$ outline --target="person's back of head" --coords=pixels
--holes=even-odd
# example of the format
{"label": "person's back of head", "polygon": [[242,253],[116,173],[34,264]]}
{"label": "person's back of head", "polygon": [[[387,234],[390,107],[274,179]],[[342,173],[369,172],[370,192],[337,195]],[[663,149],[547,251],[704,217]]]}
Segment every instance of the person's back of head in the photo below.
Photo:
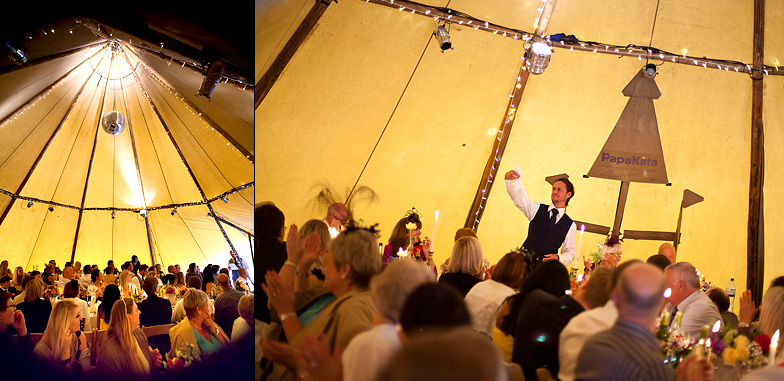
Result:
{"label": "person's back of head", "polygon": [[23,290],[26,289],[27,284],[34,279],[35,279],[35,276],[33,275],[28,275],[23,278],[21,285]]}
{"label": "person's back of head", "polygon": [[519,292],[509,298],[511,302],[508,315],[503,320],[501,326],[501,330],[508,335],[513,335],[515,330],[518,315],[524,299],[531,291],[539,289],[557,297],[565,295],[565,291],[571,288],[571,284],[568,272],[564,266],[558,261],[546,261],[536,265],[532,272],[525,278]]}
{"label": "person's back of head", "polygon": [[645,262],[654,265],[658,267],[659,267],[663,272],[666,267],[670,265],[671,263],[670,259],[664,255],[660,254],[656,254],[651,256]]}
{"label": "person's back of head", "polygon": [[79,295],[79,288],[80,290],[79,282],[76,280],[71,280],[65,284],[63,291],[63,297],[66,298],[77,298]]}
{"label": "person's back of head", "polygon": [[25,297],[24,302],[34,302],[40,299],[43,295],[44,286],[44,282],[39,279],[35,278],[29,282],[26,287],[25,292]]}
{"label": "person's back of head", "polygon": [[763,296],[761,305],[760,306],[760,315],[759,328],[761,332],[766,334],[770,337],[778,330],[784,331],[784,287],[775,286],[768,289]]}
{"label": "person's back of head", "polygon": [[770,287],[784,287],[784,276],[780,276],[771,281]]}
{"label": "person's back of head", "polygon": [[187,279],[187,287],[189,288],[193,288],[200,289],[202,284],[201,279],[197,276],[192,276]]}
{"label": "person's back of head", "polygon": [[249,294],[241,297],[237,307],[239,316],[251,327],[254,327],[254,318],[255,314],[254,303],[254,294]]}
{"label": "person's back of head", "polygon": [[142,288],[147,295],[156,295],[157,293],[156,291],[158,284],[157,278],[153,276],[145,278],[145,279],[143,283]]}
{"label": "person's back of head", "polygon": [[463,299],[457,290],[449,285],[434,283],[426,283],[415,289],[408,297],[400,313],[400,324],[406,336],[429,330],[440,330],[471,325],[471,318]]}
{"label": "person's back of head", "polygon": [[475,232],[470,228],[461,228],[456,231],[454,241],[456,241],[463,237],[469,236],[470,237],[478,238]]}
{"label": "person's back of head", "polygon": [[419,381],[442,380],[458,381],[491,380],[504,379],[502,372],[506,371],[503,366],[497,350],[490,340],[469,328],[464,327],[442,332],[425,332],[406,341],[400,350],[396,352],[385,367],[379,374],[379,381]]}
{"label": "person's back of head", "polygon": [[695,267],[691,264],[687,262],[676,262],[666,267],[664,272],[671,271],[675,282],[684,281],[688,291],[692,292],[700,288],[700,281]]}
{"label": "person's back of head", "polygon": [[398,260],[388,264],[385,270],[376,276],[372,278],[370,285],[370,293],[379,312],[392,323],[397,323],[400,319],[401,311],[410,294],[421,285],[427,283],[432,283],[435,281],[433,272],[422,263],[417,261],[405,260]]}
{"label": "person's back of head", "polygon": [[167,268],[167,273],[172,274],[176,273],[175,272],[175,266],[173,265],[168,265]]}
{"label": "person's back of head", "polygon": [[105,287],[103,295],[103,300],[99,308],[103,311],[104,315],[104,322],[109,323],[111,316],[111,311],[113,306],[116,301],[120,300],[121,293],[120,292],[119,287],[113,284],[110,284]]}
{"label": "person's back of head", "polygon": [[724,290],[720,288],[715,287],[708,290],[706,294],[709,298],[716,306],[720,313],[728,311],[730,305],[730,301],[729,297]]}
{"label": "person's back of head", "polygon": [[230,278],[225,274],[219,274],[217,278],[218,283],[222,289],[226,290],[232,288],[231,281],[230,283]]}
{"label": "person's back of head", "polygon": [[664,276],[656,266],[649,264],[634,264],[624,269],[621,274],[616,288],[614,298],[619,315],[619,319],[637,321],[653,321],[660,312],[664,302],[664,291],[666,287],[666,282]]}
{"label": "person's back of head", "polygon": [[583,293],[583,298],[590,309],[596,308],[605,305],[610,298],[610,292],[609,287],[613,273],[615,269],[610,266],[602,265],[593,270]]}
{"label": "person's back of head", "polygon": [[95,269],[90,272],[91,280],[91,282],[95,282],[99,279],[100,275],[100,270],[96,269]]}
{"label": "person's back of head", "polygon": [[84,265],[83,268],[83,273],[86,274],[90,274],[92,270],[92,266],[90,265]]}
{"label": "person's back of head", "polygon": [[315,219],[311,219],[306,222],[298,231],[299,238],[307,239],[311,234],[315,232],[318,237],[318,244],[319,248],[326,248],[327,245],[331,238],[327,224],[324,221]]}
{"label": "person's back of head", "polygon": [[483,266],[483,253],[481,244],[477,238],[468,236],[458,239],[454,244],[449,267],[450,273],[465,274],[475,276],[481,275]]}
{"label": "person's back of head", "polygon": [[496,265],[492,273],[491,279],[495,281],[503,284],[515,290],[520,290],[526,276],[531,272],[530,257],[523,252],[519,251],[511,251],[503,256]]}
{"label": "person's back of head", "polygon": [[257,237],[263,239],[276,239],[281,238],[281,232],[285,223],[285,217],[282,211],[273,204],[271,203],[262,203],[255,208],[254,217],[254,224]]}

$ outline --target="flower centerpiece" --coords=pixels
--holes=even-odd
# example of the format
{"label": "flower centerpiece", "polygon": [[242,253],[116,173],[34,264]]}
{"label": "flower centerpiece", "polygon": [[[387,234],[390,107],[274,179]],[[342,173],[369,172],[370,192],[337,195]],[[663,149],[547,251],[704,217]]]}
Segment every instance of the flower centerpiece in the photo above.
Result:
{"label": "flower centerpiece", "polygon": [[767,335],[760,333],[756,333],[747,327],[742,327],[736,328],[726,328],[717,333],[713,333],[711,340],[712,345],[711,350],[713,354],[717,357],[717,361],[721,361],[724,365],[732,367],[741,367],[743,371],[747,371],[753,368],[758,367],[767,363],[766,355],[770,348],[771,339]]}
{"label": "flower centerpiece", "polygon": [[175,357],[171,359],[167,358],[166,362],[164,363],[164,367],[169,370],[174,370],[179,369],[190,366],[194,361],[201,361],[201,357],[194,344],[191,343],[186,346],[177,349]]}
{"label": "flower centerpiece", "polygon": [[178,290],[172,285],[168,284],[159,288],[159,296],[163,298],[168,299],[173,306],[176,302],[176,301]]}

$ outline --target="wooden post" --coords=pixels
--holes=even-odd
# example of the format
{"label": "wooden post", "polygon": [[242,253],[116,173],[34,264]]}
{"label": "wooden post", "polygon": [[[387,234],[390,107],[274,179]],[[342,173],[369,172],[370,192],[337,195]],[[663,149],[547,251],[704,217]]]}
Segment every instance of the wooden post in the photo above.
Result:
{"label": "wooden post", "polygon": [[315,25],[333,0],[316,0],[315,3],[300,25],[291,37],[268,69],[255,86],[254,91],[254,110],[258,108],[260,104],[269,92],[296,51],[313,29]]}
{"label": "wooden post", "polygon": [[763,216],[762,193],[764,176],[763,167],[764,156],[763,151],[764,144],[763,127],[763,77],[764,39],[765,1],[761,0],[754,0],[753,66],[752,83],[751,153],[748,221],[747,250],[747,279],[746,286],[752,293],[753,299],[759,304],[762,298],[764,274],[764,246],[762,242],[763,233],[761,223]]}
{"label": "wooden post", "polygon": [[680,208],[676,231],[674,240],[673,245],[677,253],[677,249],[680,242],[680,237],[682,221],[683,211],[684,207],[682,205]]}
{"label": "wooden post", "polygon": [[620,189],[618,202],[614,221],[612,230],[612,234],[616,235],[620,235],[620,228],[622,220],[628,193],[630,181],[621,181],[621,185]]}

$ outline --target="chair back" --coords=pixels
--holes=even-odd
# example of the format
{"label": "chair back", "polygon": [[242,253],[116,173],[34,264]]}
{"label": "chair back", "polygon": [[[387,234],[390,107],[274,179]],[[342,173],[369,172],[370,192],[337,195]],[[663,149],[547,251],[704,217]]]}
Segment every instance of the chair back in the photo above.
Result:
{"label": "chair back", "polygon": [[147,327],[142,326],[142,331],[148,339],[149,346],[154,349],[158,349],[160,353],[164,355],[169,352],[171,345],[169,331],[175,324],[162,324],[164,325],[159,325]]}
{"label": "chair back", "polygon": [[100,347],[106,339],[108,334],[108,330],[100,330],[94,329],[92,336],[92,343],[90,349],[91,353],[90,354],[90,362],[92,366],[96,366],[97,355],[101,348]]}
{"label": "chair back", "polygon": [[34,347],[35,347],[37,343],[41,340],[44,334],[42,333],[29,333],[31,341],[31,345]]}

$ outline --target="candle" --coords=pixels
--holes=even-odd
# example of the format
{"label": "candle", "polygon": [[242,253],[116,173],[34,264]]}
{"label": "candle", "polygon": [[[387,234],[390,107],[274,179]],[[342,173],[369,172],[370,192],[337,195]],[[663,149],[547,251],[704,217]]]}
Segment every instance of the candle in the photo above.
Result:
{"label": "candle", "polygon": [[710,358],[711,352],[711,340],[709,337],[706,341],[705,348],[705,356],[709,358]]}
{"label": "candle", "polygon": [[700,359],[704,358],[705,352],[705,339],[701,338],[700,338],[698,342],[695,346],[694,351],[698,359]]}
{"label": "candle", "polygon": [[780,334],[779,330],[776,330],[776,331],[771,339],[771,343],[770,345],[768,365],[770,366],[774,366],[775,364],[776,354],[779,341],[779,334]]}
{"label": "candle", "polygon": [[408,254],[406,250],[405,250],[401,247],[397,253],[399,258],[402,258],[407,256]]}
{"label": "candle", "polygon": [[669,315],[665,308],[662,312],[660,320],[660,327],[667,327],[669,324]]}
{"label": "candle", "polygon": [[717,320],[714,325],[711,332],[716,333],[719,331],[721,323],[721,320]]}
{"label": "candle", "polygon": [[[579,254],[581,250],[581,246],[583,238],[584,231],[585,229],[585,225],[583,224],[581,224],[580,229],[580,235],[577,248],[577,253]],[[574,267],[576,269],[578,267],[576,263],[575,262]],[[584,261],[584,256],[583,258],[583,263]],[[574,256],[577,257],[577,256],[578,255]]]}
{"label": "candle", "polygon": [[436,232],[439,215],[439,210],[435,210],[435,218],[432,235],[431,239],[430,250],[431,251],[435,251],[435,242]]}
{"label": "candle", "polygon": [[336,238],[338,236],[339,232],[340,231],[336,228],[330,226],[329,228],[328,226],[329,233],[332,239]]}

